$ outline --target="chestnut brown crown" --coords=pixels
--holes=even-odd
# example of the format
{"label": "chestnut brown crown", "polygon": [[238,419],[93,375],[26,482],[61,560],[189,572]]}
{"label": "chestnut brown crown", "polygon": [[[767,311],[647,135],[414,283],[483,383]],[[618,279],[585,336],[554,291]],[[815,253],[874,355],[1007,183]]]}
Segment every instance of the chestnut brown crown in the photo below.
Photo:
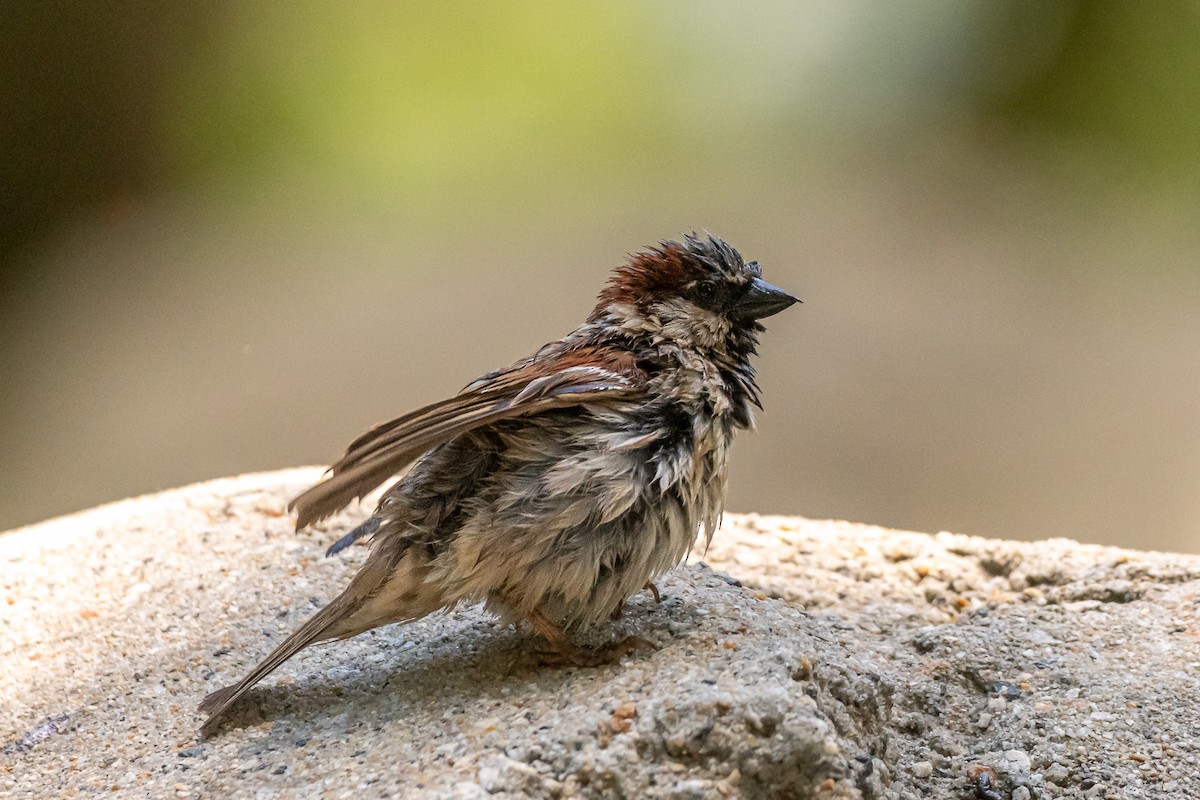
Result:
{"label": "chestnut brown crown", "polygon": [[775,314],[800,301],[785,291],[763,280],[757,261],[746,262],[738,251],[714,234],[698,235],[693,233],[685,236],[682,241],[663,241],[630,257],[629,261],[615,270],[608,284],[601,293],[591,319],[600,319],[616,306],[634,309],[643,314],[654,314],[672,301],[678,307],[690,306],[723,317],[731,322],[754,326],[756,320]]}

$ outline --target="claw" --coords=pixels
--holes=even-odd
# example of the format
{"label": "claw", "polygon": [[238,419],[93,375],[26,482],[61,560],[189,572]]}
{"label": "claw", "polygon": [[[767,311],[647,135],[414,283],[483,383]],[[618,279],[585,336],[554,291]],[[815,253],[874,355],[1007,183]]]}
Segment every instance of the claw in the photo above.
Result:
{"label": "claw", "polygon": [[[661,604],[662,597],[656,585],[648,580],[641,589],[648,590],[652,593],[656,604]],[[610,616],[611,620],[618,620],[622,617],[626,602],[623,599],[612,612]]]}
{"label": "claw", "polygon": [[610,618],[615,621],[621,618],[626,604],[623,599],[611,613]]}
{"label": "claw", "polygon": [[586,667],[617,663],[622,656],[642,648],[653,650],[658,650],[656,645],[638,636],[630,636],[599,648],[582,647],[571,642],[562,627],[550,619],[538,608],[525,613],[527,618],[534,628],[546,641],[549,646],[548,650],[535,651],[534,655],[542,665],[557,666],[575,666]]}
{"label": "claw", "polygon": [[653,582],[647,581],[643,587],[644,590],[647,589],[652,593],[656,604],[660,604],[662,601],[662,597],[658,588]]}
{"label": "claw", "polygon": [[629,636],[605,646],[594,648],[583,647],[574,645],[558,645],[549,649],[535,652],[535,656],[541,666],[559,666],[594,667],[619,663],[621,658],[640,649],[657,650],[658,646],[640,636]]}

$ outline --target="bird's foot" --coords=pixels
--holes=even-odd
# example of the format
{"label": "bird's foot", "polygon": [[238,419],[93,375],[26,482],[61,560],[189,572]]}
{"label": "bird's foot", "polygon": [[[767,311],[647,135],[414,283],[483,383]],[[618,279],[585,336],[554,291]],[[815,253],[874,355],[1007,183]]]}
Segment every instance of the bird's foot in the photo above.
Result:
{"label": "bird's foot", "polygon": [[615,664],[623,657],[640,649],[657,650],[658,646],[640,636],[630,636],[600,647],[586,647],[565,643],[553,645],[548,649],[536,651],[534,655],[540,665],[562,667],[570,666],[583,667],[592,667]]}
{"label": "bird's foot", "polygon": [[[661,604],[662,597],[658,588],[653,582],[647,581],[641,589],[648,590],[652,593],[656,604]],[[622,600],[618,606],[611,612],[611,619],[618,620],[622,617],[625,606],[625,600]]]}

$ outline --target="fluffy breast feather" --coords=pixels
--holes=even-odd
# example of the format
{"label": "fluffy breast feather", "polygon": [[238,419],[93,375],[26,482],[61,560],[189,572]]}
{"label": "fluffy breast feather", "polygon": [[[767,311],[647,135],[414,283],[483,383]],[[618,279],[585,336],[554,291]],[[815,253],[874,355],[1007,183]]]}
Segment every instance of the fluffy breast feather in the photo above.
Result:
{"label": "fluffy breast feather", "polygon": [[694,415],[668,407],[637,407],[630,405],[576,414],[549,415],[495,426],[502,448],[495,469],[467,502],[462,525],[447,541],[446,553],[435,561],[433,577],[447,587],[447,594],[466,600],[488,600],[521,614],[538,607],[570,624],[589,624],[603,618],[647,582],[683,561],[701,530],[710,539],[719,519],[724,496],[729,430],[715,417],[698,424]]}

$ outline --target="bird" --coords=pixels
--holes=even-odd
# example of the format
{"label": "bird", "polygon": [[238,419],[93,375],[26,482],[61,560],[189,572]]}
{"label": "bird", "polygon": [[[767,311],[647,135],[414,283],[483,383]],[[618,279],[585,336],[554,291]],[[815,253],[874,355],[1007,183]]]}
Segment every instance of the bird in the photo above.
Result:
{"label": "bird", "polygon": [[683,561],[701,537],[709,544],[723,512],[731,441],[737,430],[752,429],[761,403],[753,365],[763,320],[801,301],[762,278],[762,269],[716,235],[692,233],[640,250],[615,269],[583,325],[510,366],[480,376],[455,395],[376,426],[354,440],[322,480],[291,501],[297,531],[335,513],[410,467],[382,496],[371,516],[328,549],[331,555],[368,536],[370,553],[347,587],[281,643],[240,682],[209,694],[200,705],[205,736],[247,691],[301,649],[327,640],[344,639],[383,625],[413,621],[440,610],[478,601],[506,622],[526,621],[544,642],[547,661],[580,667],[611,663],[649,642],[632,636],[595,649],[573,643],[572,633],[619,614],[627,598],[646,588],[658,595],[654,580]]}

